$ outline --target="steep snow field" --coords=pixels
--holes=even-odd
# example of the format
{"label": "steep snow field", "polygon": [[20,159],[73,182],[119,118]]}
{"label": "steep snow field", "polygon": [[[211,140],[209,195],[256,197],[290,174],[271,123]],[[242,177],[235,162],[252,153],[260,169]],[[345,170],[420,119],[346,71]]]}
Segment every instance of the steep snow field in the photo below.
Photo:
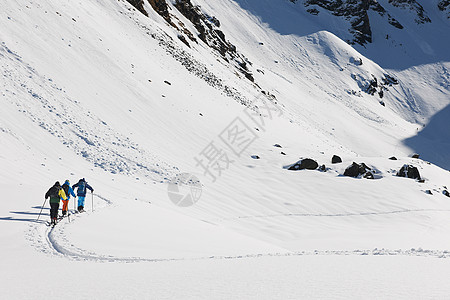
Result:
{"label": "steep snow field", "polygon": [[[304,22],[305,34],[282,32],[248,7],[256,8],[252,1],[195,1],[207,13],[218,18],[227,37],[249,60],[256,84],[277,98],[264,97],[259,89],[200,41],[190,49],[178,40],[177,33],[153,12],[148,19],[123,1],[87,1],[49,0],[1,3],[0,14],[0,190],[3,196],[0,205],[0,277],[2,298],[109,298],[242,299],[355,298],[376,299],[445,298],[450,292],[448,285],[450,250],[450,198],[442,194],[450,185],[448,138],[448,75],[438,80],[435,70],[448,65],[448,61],[420,68],[429,72],[430,84],[421,84],[414,69],[388,72],[309,19]],[[49,216],[48,203],[36,223],[47,189],[57,180],[70,179],[72,184],[84,176],[96,191],[86,199],[87,212],[64,219],[53,229],[44,225]],[[202,183],[201,200],[189,208],[172,204],[168,192],[169,181],[181,172],[196,175]],[[372,74],[380,80],[386,73],[399,77],[401,83],[388,88],[383,100],[360,91]],[[365,163],[375,171],[375,180],[344,177],[343,172],[352,162]],[[310,157],[327,166],[328,171],[289,171],[284,168],[302,157]],[[414,164],[425,179],[424,183],[394,176],[403,164]],[[213,86],[181,65],[186,62],[210,78],[221,78]],[[423,148],[437,165],[408,157]],[[208,156],[221,157],[205,172],[197,160],[206,165]],[[334,153],[343,157],[343,163],[330,165]],[[235,99],[254,103],[246,108]],[[171,12],[187,22],[173,7]],[[441,96],[428,101],[429,94]],[[395,154],[397,161],[387,159]],[[231,90],[233,97],[224,95]]]}

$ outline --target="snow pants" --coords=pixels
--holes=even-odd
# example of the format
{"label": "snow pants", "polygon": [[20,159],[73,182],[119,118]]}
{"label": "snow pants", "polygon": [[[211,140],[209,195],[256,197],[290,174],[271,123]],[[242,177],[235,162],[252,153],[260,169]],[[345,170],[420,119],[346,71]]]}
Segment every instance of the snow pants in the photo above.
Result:
{"label": "snow pants", "polygon": [[78,197],[78,207],[82,206],[83,208],[84,206],[85,197],[79,196]]}
{"label": "snow pants", "polygon": [[50,203],[50,208],[51,206],[50,212],[50,216],[52,220],[55,219],[57,219],[58,215],[59,203]]}
{"label": "snow pants", "polygon": [[63,212],[67,212],[68,208],[68,206],[69,200],[62,200],[63,204],[62,210]]}

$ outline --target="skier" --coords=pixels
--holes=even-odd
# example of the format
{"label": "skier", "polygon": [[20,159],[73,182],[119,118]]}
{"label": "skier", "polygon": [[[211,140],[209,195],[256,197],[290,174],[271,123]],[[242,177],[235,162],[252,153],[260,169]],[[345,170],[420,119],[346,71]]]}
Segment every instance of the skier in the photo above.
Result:
{"label": "skier", "polygon": [[70,198],[71,194],[75,199],[76,197],[76,196],[71,186],[70,185],[70,181],[68,180],[66,180],[62,187],[67,197],[67,200],[63,200],[63,202],[62,215],[65,216],[68,210],[68,205]]}
{"label": "skier", "polygon": [[59,207],[60,199],[67,200],[67,199],[66,195],[59,182],[56,182],[47,192],[45,195],[45,199],[49,198],[50,196],[50,201],[49,201],[51,208],[50,212],[51,222],[52,225],[56,225],[58,216],[58,211]]}
{"label": "skier", "polygon": [[83,177],[82,179],[80,179],[78,183],[74,184],[72,187],[72,189],[78,188],[77,192],[78,200],[78,211],[80,212],[84,212],[84,204],[86,193],[86,189],[92,190],[91,191],[92,194],[94,190],[86,181]]}

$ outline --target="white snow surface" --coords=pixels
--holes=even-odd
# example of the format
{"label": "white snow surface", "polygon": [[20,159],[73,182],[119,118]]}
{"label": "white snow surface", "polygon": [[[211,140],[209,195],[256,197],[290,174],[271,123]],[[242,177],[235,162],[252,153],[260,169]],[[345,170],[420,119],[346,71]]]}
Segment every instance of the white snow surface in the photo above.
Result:
{"label": "white snow surface", "polygon": [[[249,67],[261,89],[277,97],[269,101],[259,89],[200,41],[189,48],[178,40],[176,31],[153,12],[148,19],[123,1],[69,0],[10,1],[0,3],[0,189],[2,196],[0,203],[0,295],[2,299],[45,299],[57,297],[77,299],[446,299],[450,293],[447,279],[450,274],[450,199],[442,193],[450,188],[449,105],[449,59],[397,70],[383,68],[307,17],[283,3],[269,21],[261,16],[257,1],[192,1],[208,14],[217,17],[226,36],[253,64]],[[38,218],[45,193],[55,182],[70,179],[72,184],[84,177],[96,190],[86,198],[86,212],[65,218],[53,229],[44,225],[50,216],[48,202]],[[191,173],[200,179],[202,187],[201,199],[191,207],[176,207],[168,198],[169,181],[180,173]],[[360,91],[372,74],[379,78],[390,73],[401,81],[384,94],[385,107],[379,104],[380,99]],[[223,141],[233,124],[244,124],[255,140],[237,156]],[[187,70],[173,54],[190,58],[190,63],[222,80],[215,88]],[[343,177],[344,169],[353,162],[365,163],[374,170],[375,180]],[[288,171],[286,166],[308,156],[327,166],[327,173],[316,170]],[[216,146],[221,152],[221,168],[205,172],[195,159],[204,159]],[[405,163],[416,166],[425,182],[394,176]],[[304,32],[283,32],[281,18],[288,16],[304,28]],[[224,86],[253,105],[246,107],[225,93]],[[334,153],[342,157],[342,164],[330,164]],[[424,153],[423,160],[410,158],[413,152]],[[259,107],[263,118],[254,118],[255,105]],[[187,22],[174,8],[170,12]],[[360,58],[364,61],[361,66],[351,63]]]}

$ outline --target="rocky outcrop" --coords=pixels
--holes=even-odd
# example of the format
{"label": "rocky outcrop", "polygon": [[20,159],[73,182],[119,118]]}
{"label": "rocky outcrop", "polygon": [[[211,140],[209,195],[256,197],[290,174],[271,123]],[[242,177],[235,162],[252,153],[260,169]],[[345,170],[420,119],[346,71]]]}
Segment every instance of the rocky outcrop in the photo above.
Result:
{"label": "rocky outcrop", "polygon": [[[399,29],[403,29],[403,26],[394,18],[375,0],[363,0],[359,1],[353,0],[304,0],[304,5],[308,7],[307,11],[316,16],[320,12],[319,8],[330,11],[333,15],[342,17],[349,21],[351,27],[350,32],[354,38],[348,41],[351,44],[358,44],[362,45],[372,42],[372,30],[370,24],[369,12],[372,11],[377,13],[382,16],[387,18],[388,23]],[[289,0],[294,3],[298,0]]]}
{"label": "rocky outcrop", "polygon": [[396,7],[412,10],[417,16],[415,19],[416,23],[421,24],[427,23],[431,23],[431,20],[426,14],[423,7],[415,0],[388,0],[389,3]]}
{"label": "rocky outcrop", "polygon": [[406,164],[398,171],[396,176],[409,178],[414,179],[421,180],[420,174],[417,168],[412,165],[408,165]]}
{"label": "rocky outcrop", "polygon": [[441,0],[438,4],[438,9],[441,11],[446,12],[447,18],[450,18],[450,0]]}
{"label": "rocky outcrop", "polygon": [[[358,164],[354,162],[353,162],[351,166],[347,167],[343,175],[346,176],[353,177],[355,178],[361,176],[359,175],[363,175],[366,179],[367,178],[373,179],[373,175],[370,171],[371,169],[364,163]],[[365,173],[369,173],[370,172],[370,175]]]}
{"label": "rocky outcrop", "polygon": [[[384,97],[385,92],[389,91],[389,87],[399,84],[398,80],[392,76],[385,73],[382,78],[377,78],[375,75],[371,74],[372,78],[370,79],[362,77],[364,76],[352,74],[352,78],[356,81],[361,90],[366,93],[373,96],[377,95],[380,99]],[[380,102],[384,107],[384,102],[380,101]]]}
{"label": "rocky outcrop", "polygon": [[208,16],[201,11],[199,6],[194,6],[190,0],[176,0],[175,6],[194,26],[199,33],[198,37],[207,45],[221,54],[222,58],[228,62],[233,61],[237,64],[237,68],[244,74],[246,78],[253,82],[254,79],[247,66],[248,60],[242,55],[237,52],[236,46],[227,41],[224,33],[219,29],[220,25],[220,22],[217,18]]}
{"label": "rocky outcrop", "polygon": [[223,59],[233,65],[249,80],[254,82],[254,77],[248,67],[251,63],[245,56],[238,52],[236,46],[227,40],[225,34],[219,28],[221,23],[217,18],[209,16],[201,11],[200,6],[193,5],[190,0],[176,0],[174,3],[175,8],[188,20],[189,20],[198,32],[198,35],[191,32],[181,20],[177,18],[174,14],[170,13],[170,7],[165,0],[126,0],[142,13],[148,17],[148,13],[144,7],[144,1],[148,1],[153,10],[161,16],[165,21],[179,32],[178,37],[186,46],[191,47],[188,41],[198,43],[196,36],[203,42],[211,48],[218,52]]}
{"label": "rocky outcrop", "polygon": [[148,16],[148,14],[144,8],[144,0],[126,0],[142,13],[147,16]]}
{"label": "rocky outcrop", "polygon": [[[336,16],[342,17],[350,23],[351,27],[349,30],[353,37],[351,40],[346,40],[350,44],[359,44],[363,46],[368,43],[372,43],[372,30],[370,16],[375,13],[384,18],[391,25],[399,29],[404,29],[403,25],[392,16],[388,11],[393,8],[389,6],[409,10],[414,14],[414,21],[418,24],[432,23],[423,7],[417,0],[388,0],[388,5],[386,3],[384,7],[376,0],[289,0],[289,1],[293,3],[302,2],[306,7],[308,12],[313,15],[318,15],[321,11],[326,10]],[[442,11],[447,12],[447,17],[450,17],[450,0],[441,0],[438,4],[438,8]]]}

